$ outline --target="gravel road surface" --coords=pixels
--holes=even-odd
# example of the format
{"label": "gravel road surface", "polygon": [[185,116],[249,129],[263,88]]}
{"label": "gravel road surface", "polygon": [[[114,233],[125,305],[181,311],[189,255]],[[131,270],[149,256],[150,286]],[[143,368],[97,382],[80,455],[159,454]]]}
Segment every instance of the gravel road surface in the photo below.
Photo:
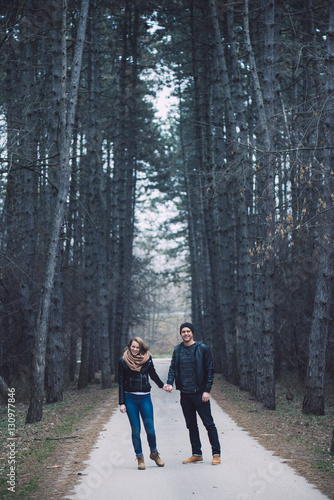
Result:
{"label": "gravel road surface", "polygon": [[[142,429],[142,439],[146,470],[139,472],[132,446],[128,418],[117,410],[101,433],[90,455],[79,481],[74,489],[66,498],[76,500],[243,500],[329,500],[326,496],[293,471],[285,461],[266,450],[243,430],[211,399],[212,413],[220,436],[222,451],[222,464],[213,466],[210,446],[204,426],[199,422],[203,451],[203,463],[182,465],[182,460],[192,455],[187,431],[179,402],[179,393],[174,389],[173,394],[168,394],[152,383],[152,397],[154,408],[158,449],[166,467],[160,468],[149,458],[149,450],[144,429]],[[161,380],[166,381],[170,359],[155,359],[154,363]]]}

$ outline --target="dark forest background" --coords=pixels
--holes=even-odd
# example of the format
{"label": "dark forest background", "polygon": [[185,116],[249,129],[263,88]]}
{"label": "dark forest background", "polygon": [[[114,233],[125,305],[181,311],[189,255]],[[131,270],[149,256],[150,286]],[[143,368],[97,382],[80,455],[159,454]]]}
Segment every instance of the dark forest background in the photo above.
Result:
{"label": "dark forest background", "polygon": [[[271,409],[275,409],[275,379],[287,374],[305,385],[304,413],[324,414],[326,381],[334,379],[333,287],[334,213],[334,0],[238,0],[230,2],[219,0],[14,0],[1,2],[0,79],[0,373],[4,386],[15,387],[19,397],[30,399],[27,423],[42,419],[43,403],[61,401],[66,383],[76,380],[80,390],[100,376],[103,389],[112,385],[118,360],[130,335],[150,324],[159,307],[165,306],[161,290],[172,285],[189,289],[190,315],[199,337],[212,348],[216,370]],[[143,195],[154,205],[173,202],[178,212],[157,237],[175,242],[165,259],[178,265],[157,270],[152,264],[153,240],[142,233],[135,214]],[[154,104],[156,92],[169,85],[178,107],[165,124],[156,119]]]}

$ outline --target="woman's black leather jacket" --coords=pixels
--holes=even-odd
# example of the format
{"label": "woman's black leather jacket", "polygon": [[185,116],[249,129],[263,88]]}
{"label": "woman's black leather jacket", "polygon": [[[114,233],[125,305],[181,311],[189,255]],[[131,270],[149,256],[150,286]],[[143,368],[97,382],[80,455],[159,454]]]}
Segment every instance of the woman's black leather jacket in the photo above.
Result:
{"label": "woman's black leather jacket", "polygon": [[140,372],[131,370],[121,357],[119,361],[118,373],[119,393],[119,404],[125,404],[125,392],[141,392],[145,393],[150,392],[151,388],[149,377],[157,384],[159,388],[162,388],[164,384],[161,380],[156,371],[153,362],[151,355],[147,362],[143,364]]}

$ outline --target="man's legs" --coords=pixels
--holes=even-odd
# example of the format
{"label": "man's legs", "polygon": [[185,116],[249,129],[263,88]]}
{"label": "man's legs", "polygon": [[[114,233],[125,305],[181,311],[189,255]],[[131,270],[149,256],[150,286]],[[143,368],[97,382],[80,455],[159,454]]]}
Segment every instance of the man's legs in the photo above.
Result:
{"label": "man's legs", "polygon": [[196,411],[196,405],[193,397],[197,395],[193,394],[181,393],[181,398],[180,400],[186,424],[186,426],[189,431],[189,435],[192,449],[192,455],[197,456],[202,456],[201,444],[197,422]]}
{"label": "man's legs", "polygon": [[[202,400],[198,402],[197,410],[208,433],[209,440],[212,448],[212,455],[220,455],[221,451],[218,434],[211,412],[211,408],[210,401],[204,402]],[[201,396],[202,399],[202,395]]]}

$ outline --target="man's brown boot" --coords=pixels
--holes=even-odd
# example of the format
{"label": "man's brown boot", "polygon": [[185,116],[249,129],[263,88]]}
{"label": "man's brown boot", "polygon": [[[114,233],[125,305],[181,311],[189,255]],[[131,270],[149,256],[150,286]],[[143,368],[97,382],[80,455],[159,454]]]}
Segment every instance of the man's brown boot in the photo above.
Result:
{"label": "man's brown boot", "polygon": [[163,467],[164,465],[164,463],[160,457],[160,456],[157,450],[156,452],[150,454],[150,458],[155,461],[155,462],[159,467]]}
{"label": "man's brown boot", "polygon": [[190,463],[203,462],[203,457],[201,456],[193,456],[195,455],[191,456],[189,459],[183,460],[183,462],[181,463],[185,464]]}
{"label": "man's brown boot", "polygon": [[220,464],[221,462],[221,457],[218,455],[213,455],[212,465]]}
{"label": "man's brown boot", "polygon": [[138,461],[138,470],[145,470],[145,466],[144,457],[142,456],[138,456],[136,457]]}

